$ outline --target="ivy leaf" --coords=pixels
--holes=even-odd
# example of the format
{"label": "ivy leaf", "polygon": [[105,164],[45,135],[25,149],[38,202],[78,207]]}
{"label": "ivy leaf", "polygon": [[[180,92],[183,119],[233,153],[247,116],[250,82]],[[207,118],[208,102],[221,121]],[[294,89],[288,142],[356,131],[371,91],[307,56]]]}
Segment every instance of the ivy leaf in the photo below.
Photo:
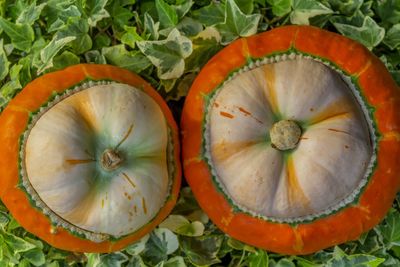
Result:
{"label": "ivy leaf", "polygon": [[171,215],[159,225],[161,226],[159,227],[163,227],[168,229],[178,234],[188,236],[199,236],[203,235],[204,231],[204,225],[200,222],[199,221],[191,222],[183,216],[181,215]]}
{"label": "ivy leaf", "polygon": [[151,62],[144,56],[138,51],[134,51],[130,52],[126,50],[125,46],[123,44],[117,45],[109,47],[104,47],[102,50],[102,54],[106,58],[108,62],[114,65],[139,73],[150,66]]}
{"label": "ivy leaf", "polygon": [[78,8],[74,3],[72,0],[48,0],[47,5],[43,11],[44,15],[47,19],[49,26],[53,23],[58,20],[65,22],[70,18],[75,17],[80,17],[81,13]]}
{"label": "ivy leaf", "polygon": [[100,256],[98,253],[86,253],[87,261],[87,265],[85,266],[95,267],[99,267],[101,263]]}
{"label": "ivy leaf", "polygon": [[[10,20],[12,21],[16,21],[16,20],[21,13],[26,9],[27,9],[29,5],[29,1],[23,0],[15,0],[12,2],[5,3],[8,5],[7,11],[8,11],[6,15],[8,15]],[[4,17],[3,15],[2,17]]]}
{"label": "ivy leaf", "polygon": [[400,246],[400,213],[392,211],[391,211],[387,217],[385,219],[384,223],[377,227],[378,230],[382,236],[385,244],[389,249],[393,246]]}
{"label": "ivy leaf", "polygon": [[2,97],[6,98],[7,99],[11,99],[16,93],[18,89],[22,88],[21,84],[19,80],[19,74],[23,66],[18,64],[16,64],[11,67],[9,77],[10,75],[10,81],[9,81],[0,88]]}
{"label": "ivy leaf", "polygon": [[38,74],[42,73],[44,71],[49,68],[53,67],[53,59],[62,48],[66,45],[72,41],[76,39],[76,37],[70,36],[59,39],[55,36],[44,48],[40,53],[40,64],[36,67],[38,68],[37,73]]}
{"label": "ivy leaf", "polygon": [[135,243],[130,245],[125,249],[128,254],[133,255],[139,255],[145,249],[147,241],[148,241],[149,237],[149,235],[145,235],[145,236]]}
{"label": "ivy leaf", "polygon": [[119,31],[123,31],[124,26],[128,25],[130,19],[134,16],[133,12],[126,8],[122,7],[119,5],[119,1],[115,1],[112,7],[111,11],[111,15],[113,22],[113,28],[115,28]]}
{"label": "ivy leaf", "polygon": [[3,39],[0,39],[0,81],[4,79],[7,76],[9,69],[10,62],[8,61],[7,56],[4,50],[3,43]]}
{"label": "ivy leaf", "polygon": [[187,237],[181,236],[179,240],[180,240],[181,248],[192,264],[202,266],[215,264],[221,262],[219,258],[217,257],[218,251],[222,244],[223,238],[222,234],[219,236],[208,236],[193,238],[195,237]]}
{"label": "ivy leaf", "polygon": [[362,0],[344,0],[346,1],[340,0],[329,0],[329,3],[332,9],[335,10],[339,11],[342,14],[346,16],[352,16],[355,12],[359,10],[362,5],[364,1]]}
{"label": "ivy leaf", "polygon": [[186,267],[186,265],[183,258],[184,257],[178,256],[171,258],[164,264],[164,267]]}
{"label": "ivy leaf", "polygon": [[[7,214],[7,213],[0,211],[0,228],[4,228],[8,223],[10,220],[8,215]],[[2,245],[2,241],[4,241],[1,236],[0,234],[0,246]]]}
{"label": "ivy leaf", "polygon": [[182,19],[190,10],[190,9],[194,3],[193,2],[192,0],[184,0],[184,2],[182,4],[178,5],[174,5],[171,7],[175,10],[178,17],[178,19]]}
{"label": "ivy leaf", "polygon": [[256,252],[249,255],[248,260],[249,267],[261,267],[268,266],[268,260],[269,262],[268,254],[263,250],[257,250]]}
{"label": "ivy leaf", "polygon": [[169,255],[173,253],[178,249],[179,245],[177,236],[170,231],[170,230],[163,228],[158,228],[153,231],[154,233],[158,238],[158,239],[162,241],[162,243],[166,244],[166,254]]}
{"label": "ivy leaf", "polygon": [[160,23],[158,22],[155,23],[152,17],[146,12],[144,15],[144,31],[147,33],[149,33],[152,40],[158,40],[159,38],[159,27]]}
{"label": "ivy leaf", "polygon": [[359,27],[347,24],[335,23],[333,24],[339,32],[348,37],[360,42],[370,49],[378,45],[383,39],[385,35],[385,29],[381,27],[370,17],[366,16],[364,19],[362,26]]}
{"label": "ivy leaf", "polygon": [[393,50],[399,47],[400,45],[400,23],[397,24],[392,26],[387,32],[383,40],[384,45],[385,44]]}
{"label": "ivy leaf", "polygon": [[257,31],[258,24],[261,17],[259,14],[247,15],[242,12],[233,0],[227,0],[225,10],[225,19],[224,23],[218,24],[217,23],[216,28],[220,31],[222,38],[222,43],[227,44],[240,37],[246,37],[255,34]]}
{"label": "ivy leaf", "polygon": [[352,266],[357,267],[377,267],[382,263],[386,260],[383,258],[379,258],[371,255],[355,254],[351,255],[347,255],[337,247],[335,247],[334,255],[335,256],[324,265],[327,267]]}
{"label": "ivy leaf", "polygon": [[251,14],[253,12],[254,8],[254,0],[234,0],[237,5],[241,10],[243,13],[247,14]]}
{"label": "ivy leaf", "polygon": [[20,59],[18,62],[19,65],[22,65],[22,68],[18,75],[20,77],[18,77],[22,87],[26,85],[27,83],[31,81],[31,60],[29,56],[28,56]]}
{"label": "ivy leaf", "polygon": [[169,260],[165,262],[161,262],[154,267],[186,267],[186,265],[183,258],[180,256],[175,256],[175,257],[168,259]]}
{"label": "ivy leaf", "polygon": [[176,236],[170,230],[162,228],[158,228],[151,233],[149,238],[146,244],[145,250],[143,251],[142,256],[145,261],[149,263],[153,266],[162,261],[167,260],[167,256],[177,250],[179,246],[178,240]]}
{"label": "ivy leaf", "polygon": [[58,19],[51,24],[50,25],[48,29],[48,32],[51,32],[59,30],[63,28],[64,26],[65,28],[65,22],[62,20],[58,18]]}
{"label": "ivy leaf", "polygon": [[91,49],[92,47],[92,40],[88,33],[89,29],[89,25],[86,19],[71,18],[68,22],[67,26],[65,27],[57,33],[57,38],[61,39],[65,37],[71,36],[76,37],[69,45],[73,50],[76,54],[81,54]]}
{"label": "ivy leaf", "polygon": [[212,2],[210,5],[203,7],[192,12],[192,14],[193,18],[197,20],[206,26],[210,26],[225,22],[225,5],[221,3],[217,2]]}
{"label": "ivy leaf", "polygon": [[87,63],[105,64],[107,63],[106,60],[105,56],[102,54],[97,50],[92,50],[85,53],[85,59]]}
{"label": "ivy leaf", "polygon": [[136,255],[135,255],[131,257],[130,257],[129,261],[127,265],[127,267],[147,267],[140,256]]}
{"label": "ivy leaf", "polygon": [[289,259],[284,258],[282,259],[281,259],[273,266],[278,267],[296,267],[296,265]]}
{"label": "ivy leaf", "polygon": [[111,38],[106,34],[102,33],[97,35],[96,36],[94,40],[94,48],[99,49],[110,46],[111,42]]}
{"label": "ivy leaf", "polygon": [[[184,74],[183,78],[180,78],[176,87],[176,89],[169,93],[165,100],[169,101],[172,100],[177,101],[181,99],[182,97],[186,96],[196,76],[194,73],[189,73],[185,75]],[[201,221],[199,220],[203,218],[195,218],[195,220]],[[161,80],[164,81],[170,81],[168,80]],[[206,216],[208,220],[208,218],[206,215],[205,218]],[[204,223],[203,221],[200,222]]]}
{"label": "ivy leaf", "polygon": [[29,52],[30,49],[32,45],[32,43],[34,39],[34,34],[33,30],[31,26],[27,24],[15,24],[4,19],[4,18],[0,17],[0,28],[3,28],[4,32],[10,37],[11,41],[15,48],[20,50],[22,51]]}
{"label": "ivy leaf", "polygon": [[332,10],[321,3],[315,0],[293,0],[293,4],[292,6],[293,10],[291,14],[290,15],[290,20],[292,24],[305,25],[309,25],[309,19],[316,16],[320,15],[324,15],[333,13],[333,11]]}
{"label": "ivy leaf", "polygon": [[272,6],[272,10],[273,14],[279,17],[287,14],[291,11],[292,1],[293,0],[267,0],[268,3]]}
{"label": "ivy leaf", "polygon": [[79,64],[80,62],[80,58],[76,55],[73,53],[69,51],[64,51],[63,53],[59,55],[54,57],[53,62],[53,66],[52,70],[58,70],[63,69],[67,67],[72,65]]}
{"label": "ivy leaf", "polygon": [[139,41],[143,41],[144,40],[137,32],[137,31],[136,27],[123,26],[126,32],[121,38],[121,42],[131,47],[131,48],[135,48],[135,43]]}
{"label": "ivy leaf", "polygon": [[1,231],[0,232],[3,235],[4,241],[8,246],[14,253],[24,252],[32,249],[36,246],[32,244],[19,237],[16,236],[10,233],[9,233]]}
{"label": "ivy leaf", "polygon": [[376,1],[377,8],[376,9],[377,13],[382,20],[382,21],[393,24],[396,24],[400,22],[400,0],[382,0],[380,1]]}
{"label": "ivy leaf", "polygon": [[97,266],[102,267],[121,267],[123,263],[127,262],[128,261],[128,257],[124,254],[120,252],[115,252],[113,253],[105,254],[100,256],[100,264]]}
{"label": "ivy leaf", "polygon": [[188,38],[181,35],[177,29],[173,29],[165,40],[157,41],[142,41],[136,43],[141,52],[155,65],[157,69],[158,77],[162,79],[171,79],[180,77],[183,74],[185,67],[184,59],[188,57],[192,52],[192,42]]}
{"label": "ivy leaf", "polygon": [[109,0],[86,0],[85,2],[84,9],[86,14],[88,18],[88,22],[90,26],[95,27],[98,21],[99,21],[110,16],[105,7],[108,1]]}
{"label": "ivy leaf", "polygon": [[157,0],[155,1],[157,12],[161,26],[164,28],[174,27],[178,22],[178,17],[177,13],[174,8],[162,0]]}
{"label": "ivy leaf", "polygon": [[189,17],[185,17],[182,21],[180,21],[176,27],[176,28],[186,36],[194,36],[196,35],[203,30],[203,27],[201,23]]}
{"label": "ivy leaf", "polygon": [[36,1],[35,1],[31,3],[28,8],[24,9],[17,19],[16,22],[18,24],[26,24],[31,25],[37,20],[38,20],[43,9],[46,5],[46,3],[43,3],[37,6],[36,3]]}
{"label": "ivy leaf", "polygon": [[45,256],[42,250],[38,248],[35,248],[28,251],[22,253],[22,256],[33,265],[36,266],[40,266],[44,264],[45,264]]}

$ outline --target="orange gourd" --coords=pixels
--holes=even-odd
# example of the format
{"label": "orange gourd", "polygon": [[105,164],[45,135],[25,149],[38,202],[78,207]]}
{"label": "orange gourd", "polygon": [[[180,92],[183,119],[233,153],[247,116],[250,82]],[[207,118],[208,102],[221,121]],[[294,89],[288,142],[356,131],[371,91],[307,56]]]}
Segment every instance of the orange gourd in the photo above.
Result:
{"label": "orange gourd", "polygon": [[390,207],[400,186],[400,109],[400,91],[381,61],[362,45],[343,36],[310,26],[287,26],[235,41],[212,58],[205,66],[195,80],[186,99],[181,121],[184,174],[200,205],[219,228],[234,238],[258,247],[283,254],[307,254],[357,238],[380,222]]}
{"label": "orange gourd", "polygon": [[170,110],[160,95],[147,83],[138,76],[126,70],[107,65],[80,64],[55,72],[43,75],[30,83],[10,102],[0,116],[0,137],[1,149],[0,170],[1,176],[0,197],[15,218],[25,229],[58,248],[74,251],[89,252],[109,252],[119,250],[148,233],[167,216],[176,202],[181,180],[178,131]]}

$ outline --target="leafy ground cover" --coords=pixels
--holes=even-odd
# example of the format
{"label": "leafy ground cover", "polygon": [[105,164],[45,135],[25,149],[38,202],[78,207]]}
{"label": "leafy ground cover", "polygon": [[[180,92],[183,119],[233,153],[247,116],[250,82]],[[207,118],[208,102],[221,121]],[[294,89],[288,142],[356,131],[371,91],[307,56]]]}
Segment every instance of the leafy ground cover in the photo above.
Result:
{"label": "leafy ground cover", "polygon": [[[218,51],[235,39],[287,24],[310,24],[343,34],[362,43],[376,54],[384,62],[396,81],[400,84],[400,0],[381,0],[377,1],[359,0],[176,0],[16,0],[0,0],[0,110],[32,79],[45,73],[83,62],[116,65],[138,73],[152,84],[165,98],[178,120],[184,98],[194,78],[203,65]],[[351,242],[310,255],[298,257],[273,254],[244,244],[225,235],[214,226],[199,208],[188,187],[183,187],[179,201],[172,214],[160,227],[141,240],[122,251],[109,254],[94,254],[72,253],[58,250],[39,240],[19,226],[0,202],[0,266],[133,266],[181,267],[186,266],[242,266],[257,267],[276,266],[283,267],[300,266],[304,267],[319,266],[400,266],[400,196],[394,201],[393,208],[382,223],[356,241]]]}

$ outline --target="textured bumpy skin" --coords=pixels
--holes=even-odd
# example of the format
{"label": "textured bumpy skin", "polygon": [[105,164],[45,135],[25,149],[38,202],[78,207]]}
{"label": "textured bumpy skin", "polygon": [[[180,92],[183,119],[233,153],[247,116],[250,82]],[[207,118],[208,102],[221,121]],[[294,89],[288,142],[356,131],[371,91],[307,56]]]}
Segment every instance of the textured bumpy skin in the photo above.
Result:
{"label": "textured bumpy skin", "polygon": [[[399,89],[380,60],[360,44],[340,35],[309,26],[287,26],[235,41],[211,59],[197,77],[185,102],[181,123],[183,142],[183,155],[185,175],[199,203],[216,225],[229,235],[246,243],[279,253],[292,254],[308,254],[330,246],[356,239],[363,233],[379,223],[389,209],[400,186],[400,111],[394,107],[400,104]],[[295,119],[305,130],[296,149],[280,156],[276,150],[263,144],[272,123],[281,119]],[[349,205],[342,205],[341,208],[308,220],[287,222],[289,219],[302,217],[325,210],[354,190],[356,184],[362,179],[369,161],[374,162],[367,183]],[[231,73],[247,67],[260,60],[284,55],[287,59],[294,54],[300,54],[309,58],[265,65],[243,73],[226,82]],[[329,74],[331,68],[315,60],[321,61],[336,68],[358,88],[364,107],[357,106],[355,98],[339,76]],[[334,88],[338,91],[319,94],[326,88]],[[269,163],[279,165],[262,168]],[[268,81],[268,77],[274,77],[279,80]],[[271,91],[260,89],[278,87]],[[299,85],[295,88],[288,81]],[[290,87],[294,92],[285,92]],[[305,209],[308,203],[311,210]]]}
{"label": "textured bumpy skin", "polygon": [[[178,131],[170,110],[160,95],[138,76],[126,70],[107,65],[81,64],[39,77],[26,86],[9,104],[0,116],[0,154],[8,156],[0,158],[0,195],[2,200],[19,223],[26,229],[56,247],[67,250],[86,252],[109,252],[119,250],[148,233],[167,216],[175,204],[179,190],[181,175],[180,168]],[[73,225],[85,230],[112,236],[117,238],[94,242],[63,228],[52,225],[49,217],[43,214],[40,208],[33,206],[32,199],[21,187],[19,173],[20,139],[29,124],[29,116],[49,101],[55,93],[60,94],[89,79],[93,81],[106,80],[113,84],[99,85],[78,92],[60,101],[43,114],[31,129],[26,142],[25,156],[26,172],[34,190],[41,199],[54,213]],[[101,158],[103,150],[112,145],[116,145],[123,156],[123,162],[118,170],[107,171],[99,169],[99,162],[93,162],[93,157]],[[166,162],[168,129],[173,148],[174,177],[168,178],[168,167]],[[99,143],[105,147],[99,150]],[[65,177],[71,178],[67,184]]]}

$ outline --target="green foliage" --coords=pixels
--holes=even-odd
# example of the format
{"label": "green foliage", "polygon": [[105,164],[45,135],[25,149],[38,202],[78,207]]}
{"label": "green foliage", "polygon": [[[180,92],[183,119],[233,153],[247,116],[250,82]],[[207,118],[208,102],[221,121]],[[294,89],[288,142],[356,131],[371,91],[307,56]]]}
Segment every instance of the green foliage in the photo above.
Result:
{"label": "green foliage", "polygon": [[385,28],[381,27],[369,16],[365,16],[364,20],[361,26],[355,26],[350,24],[334,23],[335,26],[340,33],[360,42],[370,49],[376,46],[384,39],[385,35]]}
{"label": "green foliage", "polygon": [[290,15],[290,20],[292,24],[307,25],[309,24],[309,19],[320,15],[325,15],[333,13],[333,11],[318,1],[314,0],[293,0],[293,4],[292,6],[293,10]]}
{"label": "green foliage", "polygon": [[[207,61],[228,43],[240,37],[287,24],[310,24],[343,34],[364,44],[383,61],[396,81],[400,84],[400,0],[223,0],[219,1],[209,0],[35,0],[0,0],[0,110],[31,80],[46,72],[58,70],[79,63],[112,64],[139,73],[161,92],[178,118],[185,97],[195,77]],[[174,211],[159,228],[121,251],[107,254],[65,252],[51,247],[25,231],[10,215],[5,207],[0,203],[0,266],[40,266],[53,267],[76,266],[182,267],[187,266],[208,266],[279,267],[387,266],[400,267],[400,198],[395,202],[392,210],[381,224],[355,241],[309,255],[296,257],[280,255],[260,250],[228,237],[216,228],[197,204],[189,188],[184,186]]]}
{"label": "green foliage", "polygon": [[9,21],[1,17],[0,18],[0,26],[8,36],[11,40],[12,45],[17,49],[21,50],[22,51],[29,52],[30,49],[33,41],[35,37],[34,32],[32,28],[29,24],[16,24]]}
{"label": "green foliage", "polygon": [[222,38],[222,44],[227,44],[240,37],[246,37],[254,34],[257,32],[257,28],[261,15],[257,14],[247,15],[243,13],[237,5],[234,0],[227,0],[225,7],[225,22],[215,25],[221,34]]}
{"label": "green foliage", "polygon": [[173,29],[165,40],[155,41],[141,41],[136,43],[141,52],[147,56],[147,57],[157,69],[158,77],[161,79],[169,79],[178,78],[184,73],[185,67],[184,59],[188,57],[192,52],[192,44],[191,40],[186,37],[181,35],[177,29]]}

